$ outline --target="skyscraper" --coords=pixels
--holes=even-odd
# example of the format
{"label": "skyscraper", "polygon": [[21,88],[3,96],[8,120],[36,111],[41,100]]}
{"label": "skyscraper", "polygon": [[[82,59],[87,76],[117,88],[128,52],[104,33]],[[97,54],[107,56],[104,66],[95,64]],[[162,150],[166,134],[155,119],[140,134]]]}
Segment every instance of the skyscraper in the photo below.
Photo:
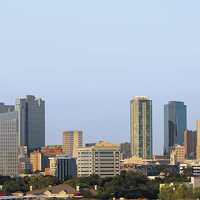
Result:
{"label": "skyscraper", "polygon": [[131,152],[132,156],[136,156],[145,159],[151,159],[152,157],[152,100],[147,97],[141,96],[139,96],[132,100],[130,104],[130,119],[131,139]]}
{"label": "skyscraper", "polygon": [[78,148],[82,147],[83,145],[83,135],[82,131],[65,131],[67,132],[63,132],[63,152],[67,155],[71,157],[77,157],[78,154],[77,153]]}
{"label": "skyscraper", "polygon": [[0,114],[0,175],[7,176],[14,176],[18,175],[19,171],[19,164],[18,160],[19,150],[19,143],[18,136],[19,138],[18,125],[18,117],[17,112],[6,112]]}
{"label": "skyscraper", "polygon": [[26,98],[22,99],[16,99],[16,110],[18,113],[19,127],[20,139],[19,137],[20,146],[27,146],[28,150],[34,150],[42,147],[45,146],[45,102],[41,99],[37,99],[33,96],[29,95]]}
{"label": "skyscraper", "polygon": [[180,145],[184,145],[184,132],[187,128],[187,110],[186,105],[184,105],[184,102],[170,101],[169,100],[168,104],[164,105],[164,153],[165,155],[169,155],[170,151],[170,147],[171,148],[176,144]]}

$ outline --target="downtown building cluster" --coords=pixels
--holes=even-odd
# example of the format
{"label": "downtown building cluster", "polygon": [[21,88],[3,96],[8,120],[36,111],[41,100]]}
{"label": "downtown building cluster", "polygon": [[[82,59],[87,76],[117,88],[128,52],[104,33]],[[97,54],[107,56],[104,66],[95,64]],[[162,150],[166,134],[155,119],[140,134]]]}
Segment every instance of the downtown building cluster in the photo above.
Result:
{"label": "downtown building cluster", "polygon": [[193,131],[187,130],[187,108],[184,102],[170,101],[164,107],[164,155],[153,155],[152,118],[152,100],[144,96],[139,96],[130,101],[130,142],[118,144],[113,144],[102,141],[95,143],[89,143],[83,144],[83,132],[79,130],[64,131],[62,135],[62,145],[49,145],[45,146],[45,100],[29,95],[25,98],[16,99],[16,105],[6,105],[0,102],[0,175],[7,176],[24,176],[29,174],[39,173],[43,175],[49,175],[56,176],[61,180],[65,180],[66,177],[81,176],[88,176],[94,174],[104,177],[119,175],[122,170],[132,170],[147,171],[148,166],[163,164],[169,164],[172,166],[191,165],[200,166],[197,162],[200,158],[200,121],[197,122],[197,131]]}

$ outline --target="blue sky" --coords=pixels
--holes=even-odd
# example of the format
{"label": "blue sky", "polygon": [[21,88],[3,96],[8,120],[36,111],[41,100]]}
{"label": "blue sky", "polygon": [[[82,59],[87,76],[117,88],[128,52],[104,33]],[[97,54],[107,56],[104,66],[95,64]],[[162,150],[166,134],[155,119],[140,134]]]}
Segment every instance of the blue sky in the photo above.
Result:
{"label": "blue sky", "polygon": [[0,74],[1,96],[0,101],[13,104],[16,98],[31,94],[41,97],[46,100],[46,130],[47,144],[61,143],[63,130],[80,129],[84,131],[84,142],[94,142],[100,140],[118,143],[122,141],[129,141],[129,103],[132,98],[139,95],[148,96],[153,99],[153,133],[154,153],[161,154],[163,146],[163,105],[169,100],[183,100],[188,107],[188,129],[196,129],[196,120],[200,118],[199,100],[200,48],[200,11],[200,1],[195,0],[191,1],[181,0],[174,1],[124,0],[103,0],[99,1],[89,0],[66,0],[54,1],[50,0],[18,1],[0,1]]}

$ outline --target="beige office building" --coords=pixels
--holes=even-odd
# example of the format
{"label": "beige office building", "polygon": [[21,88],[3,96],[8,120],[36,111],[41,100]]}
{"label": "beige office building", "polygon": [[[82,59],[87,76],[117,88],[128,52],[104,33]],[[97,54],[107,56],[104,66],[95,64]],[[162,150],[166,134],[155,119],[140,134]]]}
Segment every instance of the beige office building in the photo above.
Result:
{"label": "beige office building", "polygon": [[170,155],[170,164],[173,165],[177,165],[179,163],[184,163],[185,159],[185,155],[184,146],[178,145],[176,145]]}
{"label": "beige office building", "polygon": [[110,177],[121,174],[120,173],[120,161],[121,157],[120,152],[120,148],[117,144],[113,144],[102,142],[100,142],[94,146],[88,147],[83,147],[78,149],[77,168],[78,172],[78,176],[89,176],[93,174],[96,174],[102,177]]}
{"label": "beige office building", "polygon": [[35,151],[30,153],[30,164],[31,162],[33,172],[38,171],[42,171],[42,153],[38,150]]}
{"label": "beige office building", "polygon": [[64,154],[65,154],[71,157],[75,157],[75,159],[78,155],[78,151],[77,153],[78,148],[82,147],[83,145],[83,132],[81,131],[65,131],[67,132],[63,132],[63,150]]}

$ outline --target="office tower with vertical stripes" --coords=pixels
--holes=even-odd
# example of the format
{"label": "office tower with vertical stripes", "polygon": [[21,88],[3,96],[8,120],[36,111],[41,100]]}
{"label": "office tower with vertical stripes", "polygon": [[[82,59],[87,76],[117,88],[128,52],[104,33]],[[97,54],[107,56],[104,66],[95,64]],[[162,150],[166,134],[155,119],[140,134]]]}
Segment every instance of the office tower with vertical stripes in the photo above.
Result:
{"label": "office tower with vertical stripes", "polygon": [[139,96],[137,97],[131,101],[130,106],[130,119],[131,139],[131,152],[132,156],[141,157],[139,158],[147,159],[151,159],[152,157],[152,100],[147,97],[143,96]]}
{"label": "office tower with vertical stripes", "polygon": [[63,132],[63,152],[67,155],[71,157],[75,157],[75,159],[78,155],[78,148],[79,148],[83,146],[83,132],[81,131],[76,130],[72,131],[67,131]]}

